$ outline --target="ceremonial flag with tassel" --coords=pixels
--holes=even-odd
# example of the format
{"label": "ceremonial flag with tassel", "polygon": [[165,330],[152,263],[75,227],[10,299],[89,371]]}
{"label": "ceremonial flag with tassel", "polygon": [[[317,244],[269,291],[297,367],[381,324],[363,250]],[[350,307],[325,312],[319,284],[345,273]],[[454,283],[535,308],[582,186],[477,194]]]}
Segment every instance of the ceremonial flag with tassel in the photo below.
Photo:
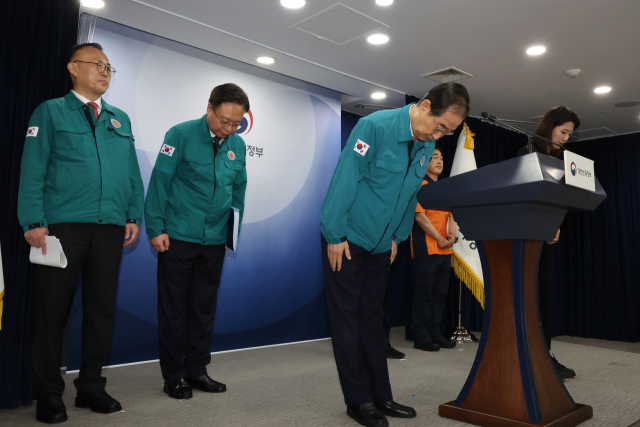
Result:
{"label": "ceremonial flag with tassel", "polygon": [[[461,279],[480,303],[484,310],[484,286],[482,269],[479,255],[475,241],[470,241],[465,239],[459,227],[458,228],[459,243],[453,246],[451,259],[452,267],[456,276]],[[458,140],[457,146],[450,176],[453,176],[473,170],[477,169],[474,154],[474,144],[473,135],[465,122],[463,129]]]}
{"label": "ceremonial flag with tassel", "polygon": [[2,259],[1,248],[0,251],[0,328],[1,330],[2,316],[3,312],[3,308],[4,288],[4,278],[2,264]]}

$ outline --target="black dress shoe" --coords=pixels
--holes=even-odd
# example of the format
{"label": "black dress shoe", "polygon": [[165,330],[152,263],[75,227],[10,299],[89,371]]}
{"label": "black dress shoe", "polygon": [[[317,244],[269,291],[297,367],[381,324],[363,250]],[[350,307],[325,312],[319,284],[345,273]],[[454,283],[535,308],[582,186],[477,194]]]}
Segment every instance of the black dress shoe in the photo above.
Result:
{"label": "black dress shoe", "polygon": [[433,339],[433,341],[439,344],[441,348],[446,348],[448,349],[453,348],[456,346],[457,342],[453,340],[451,340],[444,338],[436,338],[438,339]]}
{"label": "black dress shoe", "polygon": [[89,407],[93,412],[102,413],[114,413],[122,410],[121,404],[105,392],[104,388],[94,393],[86,393],[78,392],[75,401],[75,406],[81,408],[85,408]]}
{"label": "black dress shoe", "polygon": [[399,404],[393,401],[387,401],[389,402],[378,403],[374,403],[375,407],[381,411],[384,414],[391,417],[406,418],[412,418],[417,416],[416,412],[413,408]]}
{"label": "black dress shoe", "polygon": [[414,348],[426,351],[439,351],[440,347],[440,345],[439,344],[432,341],[414,341]]}
{"label": "black dress shoe", "polygon": [[347,415],[362,425],[369,427],[388,427],[389,424],[384,414],[379,411],[373,403],[369,402],[361,405],[351,406],[347,406]]}
{"label": "black dress shoe", "polygon": [[574,370],[565,366],[558,361],[555,357],[556,356],[552,356],[552,360],[555,368],[561,380],[572,378],[576,376],[576,374]]}
{"label": "black dress shoe", "polygon": [[36,418],[39,422],[50,424],[63,422],[68,420],[65,406],[60,396],[56,394],[47,394],[37,399]]}
{"label": "black dress shoe", "polygon": [[186,380],[189,385],[193,388],[203,391],[213,393],[218,393],[225,392],[227,389],[225,384],[215,381],[206,374],[196,378],[187,378]]}
{"label": "black dress shoe", "polygon": [[389,345],[386,348],[386,357],[392,359],[401,359],[405,358],[405,354],[395,349]]}
{"label": "black dress shoe", "polygon": [[163,391],[168,394],[172,398],[182,400],[192,398],[192,389],[190,385],[186,382],[184,378],[182,378],[175,380],[165,380]]}

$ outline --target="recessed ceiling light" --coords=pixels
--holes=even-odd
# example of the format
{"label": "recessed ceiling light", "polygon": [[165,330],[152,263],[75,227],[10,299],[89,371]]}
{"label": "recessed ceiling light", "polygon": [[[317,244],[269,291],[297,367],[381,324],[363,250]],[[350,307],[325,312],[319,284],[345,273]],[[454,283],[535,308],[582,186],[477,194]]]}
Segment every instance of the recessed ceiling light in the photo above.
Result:
{"label": "recessed ceiling light", "polygon": [[389,6],[389,5],[393,4],[393,0],[376,0],[376,4],[380,5],[381,6]]}
{"label": "recessed ceiling light", "polygon": [[293,9],[297,9],[303,7],[305,4],[305,0],[280,0],[281,5],[287,8]]}
{"label": "recessed ceiling light", "polygon": [[103,8],[105,4],[102,0],[81,0],[81,5],[88,8]]}
{"label": "recessed ceiling light", "polygon": [[262,57],[258,57],[257,60],[259,63],[266,64],[271,64],[275,63],[275,59],[271,57],[264,56]]}
{"label": "recessed ceiling light", "polygon": [[385,35],[381,34],[374,34],[367,37],[367,41],[372,44],[383,44],[388,42],[389,41],[389,37]]}
{"label": "recessed ceiling light", "polygon": [[546,47],[542,46],[532,46],[526,50],[526,53],[530,55],[539,55],[545,52],[546,51]]}
{"label": "recessed ceiling light", "polygon": [[371,96],[374,99],[382,99],[386,98],[386,94],[382,92],[374,92],[376,93],[372,93]]}
{"label": "recessed ceiling light", "polygon": [[593,91],[598,94],[602,94],[607,93],[611,91],[611,87],[605,86],[600,86],[602,87],[598,87]]}

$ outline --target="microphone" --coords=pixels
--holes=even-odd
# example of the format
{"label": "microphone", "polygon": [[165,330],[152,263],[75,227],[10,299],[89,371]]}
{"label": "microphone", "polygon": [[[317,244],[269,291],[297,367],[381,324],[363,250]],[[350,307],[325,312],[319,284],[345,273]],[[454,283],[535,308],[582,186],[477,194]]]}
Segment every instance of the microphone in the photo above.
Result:
{"label": "microphone", "polygon": [[[531,137],[539,138],[552,144],[562,149],[563,151],[567,149],[562,145],[528,131],[517,127],[511,124],[502,121],[498,119],[494,116],[490,115],[486,112],[482,112],[481,116],[485,121],[496,124],[496,123],[516,131],[517,132],[522,133]],[[530,154],[532,151],[532,147],[531,140],[529,140],[528,145]]]}

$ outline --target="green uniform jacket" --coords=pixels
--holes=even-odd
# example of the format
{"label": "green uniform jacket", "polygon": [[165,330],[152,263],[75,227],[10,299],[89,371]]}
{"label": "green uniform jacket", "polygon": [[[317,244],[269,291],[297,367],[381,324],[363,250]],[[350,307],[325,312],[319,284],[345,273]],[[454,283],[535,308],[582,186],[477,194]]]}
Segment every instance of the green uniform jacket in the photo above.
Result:
{"label": "green uniform jacket", "polygon": [[231,206],[240,210],[240,223],[243,217],[245,193],[247,183],[246,164],[246,145],[240,136],[233,134],[223,140],[214,159],[213,140],[204,115],[201,119],[185,122],[175,126],[168,131],[156,161],[149,185],[145,203],[145,223],[149,238],[153,238],[166,231],[169,237],[185,241],[207,245],[225,244],[227,236],[227,225]]}
{"label": "green uniform jacket", "polygon": [[59,223],[92,223],[125,225],[127,219],[135,220],[137,224],[141,224],[144,199],[144,190],[139,168],[130,120],[127,114],[102,100],[102,110],[95,126],[95,139],[82,108],[85,104],[71,92],[64,97],[46,101],[37,107],[30,119],[22,160],[18,200],[18,218],[25,232],[29,229],[29,225],[38,223],[43,227]]}
{"label": "green uniform jacket", "polygon": [[339,244],[344,238],[373,253],[381,253],[390,250],[393,241],[400,242],[406,239],[410,233],[417,203],[417,196],[435,145],[435,140],[415,142],[409,163],[408,142],[412,140],[409,113],[411,104],[399,109],[380,111],[360,119],[354,128],[341,155],[321,210],[322,234],[328,243]]}

